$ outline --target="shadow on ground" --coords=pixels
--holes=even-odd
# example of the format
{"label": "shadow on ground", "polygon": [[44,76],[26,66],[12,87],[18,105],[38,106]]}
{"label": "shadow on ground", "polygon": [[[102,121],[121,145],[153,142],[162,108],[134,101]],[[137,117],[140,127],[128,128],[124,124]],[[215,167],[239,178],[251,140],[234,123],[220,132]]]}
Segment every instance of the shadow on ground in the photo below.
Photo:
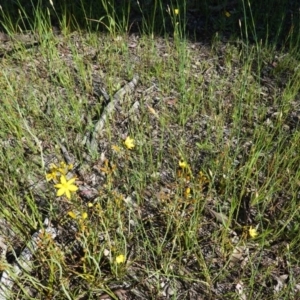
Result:
{"label": "shadow on ground", "polygon": [[[111,20],[108,15],[113,17],[117,23],[116,29],[122,29],[129,32],[141,32],[162,35],[166,32],[172,35],[174,31],[172,16],[175,8],[179,9],[180,13],[176,20],[181,23],[189,38],[194,41],[209,42],[217,36],[225,40],[238,37],[251,42],[272,43],[280,47],[293,45],[298,46],[299,41],[297,35],[299,31],[299,23],[300,19],[298,2],[286,0],[280,1],[276,0],[266,1],[239,1],[235,0],[229,1],[187,1],[185,10],[183,1],[163,1],[129,1],[125,4],[119,0],[115,0],[105,5],[105,1],[88,0],[64,1],[50,1],[26,1],[22,0],[14,2],[7,0],[2,2],[2,13],[4,17],[0,25],[4,30],[7,26],[7,18],[10,18],[10,29],[16,30],[23,29],[32,29],[30,25],[37,15],[37,10],[44,13],[46,20],[50,14],[51,26],[59,27],[62,21],[70,28],[80,28],[84,30],[106,30],[107,26],[111,26]],[[101,20],[100,24],[94,20]]]}

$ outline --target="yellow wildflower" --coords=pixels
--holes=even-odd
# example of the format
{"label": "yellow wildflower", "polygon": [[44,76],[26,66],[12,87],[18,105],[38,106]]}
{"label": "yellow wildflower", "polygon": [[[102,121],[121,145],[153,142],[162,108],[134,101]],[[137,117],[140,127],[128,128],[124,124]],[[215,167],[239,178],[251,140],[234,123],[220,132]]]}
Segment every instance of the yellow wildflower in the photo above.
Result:
{"label": "yellow wildflower", "polygon": [[60,173],[60,175],[65,175],[67,174],[69,170],[73,169],[73,164],[71,164],[67,165],[65,162],[61,162],[59,167],[54,164],[51,164],[50,167],[50,172],[46,174],[46,179],[47,181],[54,180],[52,181],[57,181],[57,177]]}
{"label": "yellow wildflower", "polygon": [[85,212],[83,212],[82,215],[82,219],[85,220],[88,216],[89,215]]}
{"label": "yellow wildflower", "polygon": [[76,219],[76,215],[73,211],[69,211],[68,213],[68,217],[69,215],[72,219]]}
{"label": "yellow wildflower", "polygon": [[230,12],[226,11],[224,13],[227,18],[229,18],[231,16]]}
{"label": "yellow wildflower", "polygon": [[57,176],[58,174],[56,170],[51,170],[49,171],[51,172],[46,174],[46,179],[47,181],[51,181],[51,180],[55,181],[57,180]]}
{"label": "yellow wildflower", "polygon": [[254,229],[251,225],[248,231],[251,238],[254,238],[258,236],[258,232],[257,231],[255,227]]}
{"label": "yellow wildflower", "polygon": [[119,264],[126,262],[125,261],[125,257],[122,253],[120,256],[119,254],[116,258],[116,263]]}
{"label": "yellow wildflower", "polygon": [[189,167],[188,163],[184,161],[179,161],[179,167],[183,169],[188,169]]}
{"label": "yellow wildflower", "polygon": [[190,187],[188,187],[185,189],[185,193],[184,193],[186,198],[189,198],[191,195],[191,191]]}
{"label": "yellow wildflower", "polygon": [[71,164],[67,165],[65,162],[61,162],[60,165],[61,166],[57,168],[57,171],[60,172],[61,175],[65,175],[69,172],[68,171],[73,169],[73,164]]}
{"label": "yellow wildflower", "polygon": [[199,182],[200,184],[204,184],[209,183],[209,180],[205,174],[201,171],[199,171],[198,176]]}
{"label": "yellow wildflower", "polygon": [[78,190],[78,187],[72,183],[76,182],[75,181],[75,178],[73,178],[67,181],[66,177],[63,174],[60,178],[60,183],[55,185],[55,189],[56,187],[58,189],[57,194],[57,196],[62,196],[63,194],[67,194],[66,195],[69,200],[71,197],[71,196],[70,192],[74,192]]}
{"label": "yellow wildflower", "polygon": [[128,149],[130,150],[134,148],[135,147],[134,140],[135,139],[132,139],[128,136],[124,142],[124,144],[127,148]]}
{"label": "yellow wildflower", "polygon": [[112,149],[116,152],[120,152],[120,148],[116,145],[112,145]]}
{"label": "yellow wildflower", "polygon": [[179,9],[175,9],[174,11],[175,15],[178,15],[179,13]]}

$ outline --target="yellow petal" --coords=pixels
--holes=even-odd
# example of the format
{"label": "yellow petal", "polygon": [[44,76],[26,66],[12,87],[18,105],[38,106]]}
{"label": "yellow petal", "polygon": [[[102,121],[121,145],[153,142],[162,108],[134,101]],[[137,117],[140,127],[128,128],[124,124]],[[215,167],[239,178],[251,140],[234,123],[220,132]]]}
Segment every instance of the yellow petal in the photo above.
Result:
{"label": "yellow petal", "polygon": [[65,168],[66,167],[66,163],[65,162],[61,162],[60,165],[61,168]]}
{"label": "yellow petal", "polygon": [[183,161],[179,161],[179,166],[184,169],[184,168],[188,168],[188,166],[187,162]]}
{"label": "yellow petal", "polygon": [[63,195],[65,191],[62,187],[61,189],[58,190],[56,195],[58,196],[58,197]]}
{"label": "yellow petal", "polygon": [[89,215],[85,212],[83,213],[82,214],[82,219],[85,220],[88,216]]}
{"label": "yellow petal", "polygon": [[71,199],[71,195],[69,190],[67,189],[65,190],[66,196],[68,199]]}
{"label": "yellow petal", "polygon": [[71,185],[74,181],[75,183],[76,178],[72,178],[67,182],[69,184],[67,185]]}
{"label": "yellow petal", "polygon": [[252,228],[252,226],[250,226],[249,230],[249,234],[251,238],[254,238],[258,236],[258,232],[257,232],[256,228]]}
{"label": "yellow petal", "polygon": [[191,189],[188,187],[187,189],[186,187],[185,193],[185,197],[188,198],[189,197],[191,193]]}
{"label": "yellow petal", "polygon": [[230,12],[226,11],[225,12],[225,15],[228,19],[231,15]]}
{"label": "yellow petal", "polygon": [[52,180],[53,176],[52,173],[48,173],[47,175],[46,173],[46,180],[48,181]]}
{"label": "yellow petal", "polygon": [[124,142],[125,146],[129,149],[131,150],[132,149],[135,147],[134,140],[135,139],[132,139],[128,136]]}
{"label": "yellow petal", "polygon": [[51,163],[49,167],[51,171],[54,170],[56,170],[58,167],[53,163]]}
{"label": "yellow petal", "polygon": [[62,185],[63,183],[63,185],[67,183],[66,177],[63,175],[60,177],[60,181]]}
{"label": "yellow petal", "polygon": [[76,215],[73,211],[69,211],[68,214],[71,218],[76,219]]}
{"label": "yellow petal", "polygon": [[119,254],[116,258],[116,263],[119,264],[124,262],[125,261],[125,257],[122,253],[120,256]]}
{"label": "yellow petal", "polygon": [[61,162],[60,165],[61,166],[57,169],[62,175],[66,175],[68,171],[68,167],[65,162]]}
{"label": "yellow petal", "polygon": [[69,185],[68,188],[68,190],[74,192],[78,190],[78,187],[74,185]]}
{"label": "yellow petal", "polygon": [[114,145],[112,145],[112,149],[117,152],[120,152],[120,148],[118,146]]}

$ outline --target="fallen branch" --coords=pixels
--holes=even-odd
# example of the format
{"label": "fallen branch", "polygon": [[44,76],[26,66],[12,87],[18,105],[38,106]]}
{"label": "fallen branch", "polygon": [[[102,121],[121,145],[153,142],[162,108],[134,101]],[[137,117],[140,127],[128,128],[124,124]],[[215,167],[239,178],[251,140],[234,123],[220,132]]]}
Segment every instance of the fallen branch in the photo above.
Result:
{"label": "fallen branch", "polygon": [[134,90],[137,84],[139,79],[138,75],[134,75],[133,79],[123,87],[114,95],[112,100],[111,101],[105,108],[100,118],[96,124],[92,136],[91,140],[88,146],[91,152],[96,152],[97,150],[97,142],[102,131],[108,118],[116,108],[117,104],[122,104],[124,100],[125,95],[131,94]]}

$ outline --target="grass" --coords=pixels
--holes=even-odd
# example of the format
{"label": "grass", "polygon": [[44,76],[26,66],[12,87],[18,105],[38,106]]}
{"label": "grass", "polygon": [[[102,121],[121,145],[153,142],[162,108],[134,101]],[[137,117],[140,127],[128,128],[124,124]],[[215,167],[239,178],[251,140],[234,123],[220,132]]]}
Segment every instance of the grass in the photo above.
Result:
{"label": "grass", "polygon": [[[1,236],[8,248],[1,261],[1,270],[13,274],[13,264],[31,240],[34,233],[38,232],[39,238],[30,269],[17,275],[7,299],[105,299],[126,299],[194,299],[200,295],[205,299],[295,299],[299,298],[299,144],[299,58],[295,47],[281,52],[271,45],[239,41],[224,43],[216,38],[212,45],[195,43],[185,38],[185,32],[171,6],[169,13],[173,27],[172,37],[154,37],[153,22],[154,11],[145,30],[151,33],[137,35],[124,32],[125,20],[118,28],[109,14],[108,32],[80,31],[70,32],[66,26],[58,36],[51,31],[48,19],[37,10],[37,18],[31,25],[39,44],[28,46],[16,36],[8,17],[3,18],[13,40],[3,45],[1,66],[0,87],[1,196],[0,211]],[[98,153],[91,153],[83,140],[103,113],[107,103],[99,88],[104,88],[110,97],[132,78],[137,73],[140,79],[137,87],[111,115],[99,139]],[[76,177],[77,192],[71,192],[71,199],[58,195],[55,186],[63,173],[68,179]],[[73,169],[57,171],[57,180],[46,181],[46,174],[51,171],[51,163],[61,167],[60,162],[74,163]],[[57,232],[55,238],[43,230],[46,217]],[[134,148],[128,149],[124,143],[128,136],[134,140]],[[70,161],[62,153],[60,145],[66,146]],[[250,236],[250,229],[257,229],[257,237]]]}

